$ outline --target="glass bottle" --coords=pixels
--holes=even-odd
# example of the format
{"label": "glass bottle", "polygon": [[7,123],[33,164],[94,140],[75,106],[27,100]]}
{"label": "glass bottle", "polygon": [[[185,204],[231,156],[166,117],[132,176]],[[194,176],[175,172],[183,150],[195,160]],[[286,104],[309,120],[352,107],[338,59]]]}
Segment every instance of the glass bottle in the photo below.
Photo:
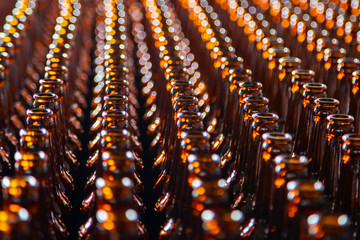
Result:
{"label": "glass bottle", "polygon": [[286,208],[282,205],[277,203],[286,201],[287,197],[287,191],[286,187],[289,182],[294,180],[305,179],[309,179],[308,166],[308,160],[305,156],[301,155],[295,155],[280,155],[276,156],[274,160],[275,164],[275,169],[276,177],[274,181],[275,188],[274,199],[274,208],[273,213],[270,217],[270,224],[269,239],[281,239],[286,228],[287,224],[285,216],[286,216]]}
{"label": "glass bottle", "polygon": [[229,211],[227,206],[228,197],[227,190],[228,188],[225,180],[221,178],[221,172],[218,166],[219,162],[219,156],[215,154],[204,153],[200,154],[190,154],[187,158],[189,174],[188,177],[188,183],[192,188],[192,205],[193,209],[192,214],[192,224],[191,229],[185,233],[188,239],[207,239],[211,238],[222,239],[237,239],[240,233],[240,227],[243,221],[242,214],[239,210]]}
{"label": "glass bottle", "polygon": [[[251,82],[247,82],[240,85],[238,100],[236,116],[235,116],[233,133],[234,137],[229,143],[229,147],[225,149],[226,151],[221,156],[221,168],[228,167],[229,163],[233,164],[236,160],[234,159],[238,158],[239,151],[241,144],[239,137],[240,137],[243,130],[242,126],[244,123],[245,113],[248,108],[245,109],[245,106],[248,101],[244,101],[249,97],[253,97],[249,104],[256,108],[254,112],[260,111],[263,106],[268,104],[268,100],[261,97],[262,93],[261,89],[262,87],[261,83]],[[213,146],[217,148],[217,142]],[[266,103],[262,103],[263,100]],[[252,115],[249,112],[248,115]]]}
{"label": "glass bottle", "polygon": [[167,214],[167,219],[160,233],[160,239],[169,239],[181,237],[185,239],[185,234],[190,234],[185,230],[190,229],[191,232],[193,219],[191,210],[191,195],[192,189],[188,182],[189,180],[190,182],[188,170],[190,166],[187,161],[188,157],[192,154],[201,155],[210,151],[210,136],[207,132],[200,129],[196,129],[192,126],[189,126],[181,131],[180,136],[181,141],[180,144],[180,155],[179,167],[176,173],[178,175],[175,192],[175,198],[173,198],[172,208],[169,214]]}
{"label": "glass bottle", "polygon": [[339,101],[335,99],[331,98],[319,98],[315,100],[315,105],[313,111],[314,116],[312,121],[313,123],[312,132],[311,130],[309,145],[308,143],[307,155],[309,159],[309,170],[312,176],[318,179],[322,164],[321,160],[322,161],[324,153],[325,144],[327,137],[326,133],[327,123],[327,117],[332,114],[335,114],[339,112],[338,105],[339,107]]}
{"label": "glass bottle", "polygon": [[261,162],[261,157],[260,153],[262,141],[262,135],[267,132],[272,132],[277,131],[278,127],[278,116],[273,113],[256,113],[252,115],[252,122],[249,128],[248,136],[245,141],[246,145],[243,146],[244,150],[240,160],[240,164],[244,167],[240,167],[240,170],[245,168],[244,175],[237,184],[236,182],[233,190],[234,200],[232,204],[232,208],[238,208],[242,209],[246,205],[250,205],[254,201],[254,197],[258,182],[259,170]]}
{"label": "glass bottle", "polygon": [[279,73],[279,67],[280,63],[279,60],[284,57],[288,57],[290,54],[290,49],[285,47],[273,47],[268,50],[269,57],[268,55],[267,67],[265,68],[264,75],[262,79],[264,88],[264,95],[270,99],[270,102],[275,101],[270,97],[274,97],[276,94],[277,87],[279,83],[277,77]]}
{"label": "glass bottle", "polygon": [[261,71],[267,66],[267,62],[269,55],[270,57],[269,49],[275,47],[280,47],[284,45],[284,41],[282,38],[276,37],[271,37],[267,38],[262,39],[262,54],[259,54],[257,60],[252,62],[252,68],[250,69],[255,69],[255,71],[253,71],[253,78],[254,80],[262,83],[263,85],[265,80],[264,75]]}
{"label": "glass bottle", "polygon": [[354,226],[353,239],[356,239],[359,235],[358,224],[359,226],[359,219],[358,215],[359,209],[358,205],[359,199],[358,194],[356,194],[357,185],[359,181],[359,162],[358,162],[360,154],[359,150],[360,148],[360,138],[359,134],[347,134],[342,137],[342,149],[341,154],[340,173],[339,186],[336,198],[338,203],[336,205],[337,209],[349,215],[350,220]]}
{"label": "glass bottle", "polygon": [[307,232],[304,228],[310,216],[317,214],[321,215],[325,208],[326,201],[323,195],[324,188],[321,182],[312,180],[308,180],[297,180],[291,181],[286,185],[287,191],[287,200],[285,204],[286,211],[285,220],[287,224],[286,228],[285,228],[281,239],[307,239]]}
{"label": "glass bottle", "polygon": [[288,110],[285,127],[285,131],[295,136],[296,131],[299,123],[301,106],[303,97],[301,92],[305,84],[313,82],[315,73],[311,70],[303,69],[297,69],[292,72],[292,76],[291,83],[292,81],[291,91],[291,95],[289,101],[289,105]]}
{"label": "glass bottle", "polygon": [[228,149],[232,141],[233,141],[234,131],[231,130],[231,126],[234,126],[235,122],[236,115],[234,114],[238,112],[238,95],[239,89],[241,84],[245,82],[250,82],[251,76],[251,71],[247,69],[239,69],[230,71],[229,84],[229,101],[227,104],[227,109],[225,109],[224,124],[223,129],[214,141],[213,143],[214,149],[218,152],[220,156],[223,156]]}
{"label": "glass bottle", "polygon": [[275,204],[274,200],[276,187],[274,183],[276,178],[275,171],[275,157],[280,154],[290,154],[292,146],[292,138],[290,134],[274,132],[262,134],[262,144],[259,157],[259,161],[257,164],[255,172],[259,173],[255,176],[255,190],[256,188],[255,202],[253,206],[253,211],[250,216],[252,216],[250,221],[248,221],[248,226],[244,228],[243,234],[247,234],[246,239],[268,239],[270,228],[270,220],[274,213]]}
{"label": "glass bottle", "polygon": [[354,71],[352,75],[353,75],[351,88],[350,99],[350,105],[349,114],[351,114],[355,119],[354,126],[355,124],[355,132],[359,133],[360,129],[360,125],[359,121],[360,117],[360,110],[359,112],[360,106],[359,107],[360,102],[359,99],[360,94],[359,96],[360,91],[359,90],[360,70],[356,70],[358,71]]}
{"label": "glass bottle", "polygon": [[235,155],[233,158],[233,163],[229,166],[227,182],[232,185],[232,184],[240,182],[242,178],[245,174],[245,170],[246,162],[243,161],[247,150],[246,148],[247,144],[246,139],[249,139],[249,131],[251,124],[253,120],[252,116],[256,113],[266,113],[268,110],[268,99],[264,97],[254,96],[250,96],[245,98],[243,106],[242,115],[243,115],[242,120],[239,124],[240,125],[239,131],[240,131],[237,135],[238,140],[234,141],[239,145],[236,145],[235,150]]}
{"label": "glass bottle", "polygon": [[325,188],[325,195],[334,205],[336,200],[336,196],[339,189],[340,167],[341,160],[341,156],[342,136],[346,134],[351,133],[355,130],[353,125],[354,119],[351,115],[339,114],[332,114],[327,117],[328,122],[327,125],[326,141],[324,149],[323,157],[321,161],[321,166],[319,178],[323,183]]}
{"label": "glass bottle", "polygon": [[320,75],[321,71],[320,68],[321,64],[324,59],[324,53],[325,49],[330,48],[334,48],[338,47],[339,43],[339,41],[335,38],[321,38],[316,41],[316,61],[314,66],[312,66],[312,68],[316,74],[315,78],[317,82],[321,80]]}
{"label": "glass bottle", "polygon": [[338,60],[338,64],[337,68],[338,72],[337,77],[337,82],[334,97],[339,100],[340,104],[339,109],[340,107],[340,113],[347,114],[349,114],[350,108],[351,94],[352,86],[351,88],[352,77],[353,79],[352,73],[360,67],[360,63],[359,59],[355,58],[345,57],[346,58],[341,58]]}
{"label": "glass bottle", "polygon": [[54,199],[55,201],[61,209],[61,213],[65,216],[70,213],[72,206],[65,192],[66,188],[71,189],[72,187],[72,181],[65,175],[61,175],[60,167],[60,163],[58,162],[57,153],[58,149],[55,149],[57,145],[54,133],[54,124],[53,113],[50,109],[46,108],[42,108],[40,109],[32,109],[27,111],[27,127],[29,130],[35,128],[44,128],[48,130],[49,136],[50,148],[46,152],[49,157],[49,160],[53,175],[53,183]]}
{"label": "glass bottle", "polygon": [[58,167],[59,173],[61,178],[64,185],[67,189],[67,191],[72,191],[74,188],[72,175],[70,171],[75,169],[77,167],[78,163],[75,155],[71,154],[73,153],[65,150],[65,144],[63,136],[61,135],[65,132],[60,130],[65,128],[61,126],[61,119],[59,110],[60,106],[58,101],[59,99],[57,95],[53,93],[39,93],[33,95],[34,101],[34,107],[39,108],[37,109],[47,108],[51,110],[53,114],[52,115],[53,126],[51,126],[52,130],[53,143],[55,147],[53,148],[55,160]]}
{"label": "glass bottle", "polygon": [[[270,103],[270,110],[278,114],[279,118],[280,129],[284,129],[285,119],[286,121],[288,111],[290,98],[291,94],[291,88],[292,72],[297,69],[300,68],[301,62],[300,58],[290,57],[279,58],[279,75],[274,77],[278,79],[278,80],[274,82],[273,88],[277,88],[276,92],[273,92],[273,96],[267,96],[272,100]],[[278,83],[277,87],[275,83]]]}
{"label": "glass bottle", "polygon": [[303,96],[302,105],[300,108],[300,117],[298,126],[296,132],[294,142],[294,152],[301,155],[305,155],[307,150],[308,145],[311,131],[311,126],[312,128],[311,122],[313,118],[313,113],[312,109],[314,108],[316,99],[326,97],[326,85],[319,83],[308,83],[303,86],[302,93]]}
{"label": "glass bottle", "polygon": [[346,53],[345,49],[341,48],[328,48],[324,50],[324,58],[321,64],[320,68],[320,72],[319,81],[323,83],[328,87],[327,89],[327,93],[328,97],[334,97],[335,95],[336,86],[337,80],[337,63],[338,59],[343,58]]}

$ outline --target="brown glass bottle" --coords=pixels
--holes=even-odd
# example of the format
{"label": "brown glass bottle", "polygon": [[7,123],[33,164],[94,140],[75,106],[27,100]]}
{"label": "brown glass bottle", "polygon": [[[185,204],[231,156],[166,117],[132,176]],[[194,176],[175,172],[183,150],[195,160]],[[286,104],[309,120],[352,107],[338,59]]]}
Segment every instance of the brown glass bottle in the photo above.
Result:
{"label": "brown glass bottle", "polygon": [[349,114],[350,110],[350,104],[352,85],[352,80],[353,76],[352,73],[360,67],[360,63],[359,59],[355,58],[352,58],[347,57],[343,58],[340,58],[338,61],[337,71],[338,70],[337,76],[337,80],[336,89],[334,95],[334,97],[340,101],[340,105],[339,107],[340,113],[345,114]]}
{"label": "brown glass bottle", "polygon": [[244,204],[251,205],[250,202],[254,202],[254,197],[258,182],[259,172],[261,161],[261,153],[260,153],[262,141],[262,135],[267,132],[272,132],[278,130],[278,116],[273,113],[256,113],[252,115],[252,123],[249,129],[248,137],[245,142],[248,143],[244,146],[245,150],[245,154],[241,157],[240,164],[244,166],[244,175],[236,185],[233,190],[233,193],[235,197],[233,204],[233,208],[243,207]]}
{"label": "brown glass bottle", "polygon": [[287,115],[289,107],[289,103],[291,95],[292,76],[292,72],[297,69],[300,68],[301,62],[300,58],[290,57],[279,58],[279,67],[278,76],[275,76],[278,80],[274,82],[279,85],[273,85],[272,88],[277,88],[277,89],[272,96],[267,96],[272,100],[270,103],[270,110],[278,114],[279,118],[280,129],[284,129],[285,120],[287,119]]}
{"label": "brown glass bottle", "polygon": [[346,134],[351,133],[355,130],[353,125],[354,119],[351,115],[339,114],[332,114],[327,117],[328,122],[327,125],[326,141],[324,151],[323,157],[321,161],[321,167],[320,171],[319,178],[324,184],[325,190],[325,196],[332,201],[333,204],[335,204],[337,193],[339,189],[339,185],[341,156],[342,136]]}
{"label": "brown glass bottle", "polygon": [[274,132],[262,134],[262,144],[260,152],[260,161],[255,170],[259,173],[256,177],[256,191],[254,208],[251,219],[248,224],[243,233],[247,234],[247,239],[268,239],[270,228],[270,220],[274,213],[275,204],[275,188],[276,190],[275,181],[276,177],[275,172],[275,157],[280,154],[290,154],[292,146],[291,147],[292,139],[290,134]]}
{"label": "brown glass bottle", "polygon": [[288,132],[294,136],[298,127],[299,122],[300,118],[300,113],[303,96],[302,98],[302,92],[301,92],[305,84],[313,82],[315,73],[311,70],[301,69],[297,69],[292,72],[292,76],[291,83],[292,81],[291,91],[291,95],[289,101],[289,105],[288,110],[285,127],[285,131]]}
{"label": "brown glass bottle", "polygon": [[313,109],[315,105],[315,99],[320,98],[326,97],[326,85],[319,83],[308,83],[303,86],[302,93],[303,97],[302,102],[300,109],[300,114],[299,123],[296,131],[294,145],[294,152],[301,155],[306,155],[308,146],[309,140],[311,136],[310,134],[313,126],[311,123],[314,116],[313,113]]}
{"label": "brown glass bottle", "polygon": [[191,232],[186,233],[187,239],[207,239],[211,238],[222,239],[236,239],[240,232],[240,228],[242,221],[242,214],[239,210],[229,211],[227,205],[228,198],[226,181],[220,177],[221,173],[219,166],[219,156],[215,154],[204,153],[202,154],[190,154],[187,159],[189,166],[189,171],[188,182],[192,189],[193,223]]}
{"label": "brown glass bottle", "polygon": [[276,203],[286,202],[287,196],[287,191],[286,187],[289,182],[294,180],[305,179],[309,179],[308,168],[308,160],[305,156],[299,155],[279,155],[274,159],[275,165],[275,169],[276,177],[274,181],[275,188],[274,195],[274,206],[273,213],[270,217],[270,224],[269,239],[281,239],[285,230],[287,226],[286,217],[286,208],[282,205]]}
{"label": "brown glass bottle", "polygon": [[267,60],[270,54],[269,53],[269,49],[275,47],[280,47],[284,45],[284,41],[282,38],[276,37],[265,37],[262,41],[262,54],[258,54],[256,59],[252,63],[252,69],[256,69],[253,72],[254,80],[260,82],[264,84],[264,75],[261,71],[265,68],[267,67]]}
{"label": "brown glass bottle", "polygon": [[336,197],[337,201],[337,208],[343,212],[349,215],[351,221],[355,227],[353,235],[353,240],[359,236],[359,231],[357,227],[359,223],[359,218],[357,212],[359,212],[358,204],[359,200],[358,196],[356,193],[357,185],[359,181],[358,173],[359,169],[360,143],[360,136],[357,134],[347,134],[342,137],[343,142],[342,147],[340,169],[340,175],[338,192]]}
{"label": "brown glass bottle", "polygon": [[40,109],[44,108],[49,109],[53,112],[52,119],[54,125],[48,131],[52,133],[54,148],[52,149],[54,154],[50,157],[55,157],[55,164],[57,165],[61,180],[68,191],[73,190],[73,178],[69,170],[74,170],[78,164],[76,157],[72,153],[72,152],[65,148],[66,144],[64,141],[66,139],[61,135],[65,134],[64,131],[60,131],[65,128],[61,126],[62,124],[61,117],[59,109],[60,107],[59,100],[57,95],[53,93],[39,93],[34,95],[34,107]]}
{"label": "brown glass bottle", "polygon": [[270,99],[270,103],[271,102],[276,100],[271,98],[275,96],[276,96],[277,87],[279,83],[278,75],[279,73],[279,68],[280,64],[279,60],[284,57],[288,57],[290,54],[290,49],[289,49],[285,47],[273,47],[268,50],[269,55],[268,57],[267,66],[265,69],[263,81],[264,89],[264,95]]}
{"label": "brown glass bottle", "polygon": [[324,53],[325,49],[330,48],[334,48],[338,47],[339,43],[339,42],[337,39],[333,38],[321,38],[316,41],[316,60],[315,64],[312,68],[316,74],[315,80],[320,81],[322,72],[320,69],[321,67],[321,65],[324,59]]}
{"label": "brown glass bottle", "polygon": [[210,135],[206,132],[199,129],[195,129],[191,126],[181,131],[180,136],[181,141],[180,144],[180,159],[176,173],[177,175],[176,186],[174,194],[175,198],[171,199],[172,203],[171,202],[172,208],[170,214],[168,214],[166,223],[160,233],[160,239],[185,238],[186,234],[192,235],[185,230],[193,232],[193,228],[192,223],[195,221],[192,217],[191,206],[192,196],[191,198],[192,187],[187,182],[192,181],[189,176],[188,170],[192,169],[191,164],[189,167],[187,160],[191,154],[195,154],[198,156],[202,156],[210,151]]}
{"label": "brown glass bottle", "polygon": [[317,214],[321,214],[324,210],[325,199],[323,195],[324,188],[321,182],[312,180],[294,180],[287,183],[287,200],[285,204],[286,211],[285,220],[288,223],[282,234],[281,239],[308,239],[307,235],[308,233],[304,228],[310,216]]}
{"label": "brown glass bottle", "polygon": [[[221,161],[220,166],[223,168],[229,168],[229,163],[234,164],[237,160],[241,154],[242,138],[244,121],[248,119],[247,117],[251,116],[252,113],[258,112],[266,112],[267,108],[268,100],[262,96],[262,84],[255,82],[246,82],[240,85],[236,115],[234,120],[233,137],[230,142],[229,146],[226,150],[221,156]],[[214,147],[217,147],[217,142],[215,142]],[[254,111],[252,112],[252,106]],[[227,170],[224,169],[226,173]]]}
{"label": "brown glass bottle", "polygon": [[329,115],[338,113],[339,101],[335,99],[331,98],[320,98],[315,100],[315,105],[313,111],[313,125],[311,133],[307,151],[307,155],[309,159],[309,170],[311,175],[318,179],[322,164],[322,160],[323,158],[326,139],[327,118]]}
{"label": "brown glass bottle", "polygon": [[359,102],[360,96],[359,86],[360,78],[360,70],[358,70],[353,72],[352,84],[351,86],[350,101],[350,105],[349,114],[351,114],[355,119],[354,126],[355,124],[355,130],[358,134],[360,130],[360,125],[359,121],[360,117],[360,110],[359,112],[360,106],[360,100]]}
{"label": "brown glass bottle", "polygon": [[226,153],[234,140],[236,133],[235,135],[236,130],[233,131],[232,126],[236,125],[236,115],[235,115],[238,111],[239,89],[241,84],[245,82],[250,82],[251,78],[251,71],[247,69],[240,69],[231,71],[229,79],[229,100],[227,104],[227,109],[225,110],[224,123],[223,129],[217,137],[213,143],[214,149],[217,149],[217,153],[222,157]]}
{"label": "brown glass bottle", "polygon": [[227,182],[232,184],[240,182],[245,173],[246,166],[245,157],[248,149],[246,148],[247,144],[246,140],[249,139],[249,130],[251,126],[253,120],[252,116],[256,113],[264,113],[268,112],[268,99],[264,97],[256,96],[249,96],[244,99],[243,108],[241,112],[242,115],[241,120],[239,123],[240,127],[239,128],[239,133],[237,134],[237,138],[235,142],[238,145],[234,146],[235,149],[233,159],[233,163],[229,167],[227,174]]}
{"label": "brown glass bottle", "polygon": [[235,147],[240,144],[239,141],[239,137],[241,136],[242,126],[244,119],[244,111],[243,111],[246,98],[252,96],[257,96],[261,97],[262,95],[262,84],[258,82],[245,82],[240,84],[238,92],[236,93],[238,101],[233,104],[236,104],[236,108],[235,106],[236,111],[234,115],[234,119],[233,121],[235,126],[233,130],[234,135],[229,149],[224,156],[230,156],[235,157],[239,154],[234,152],[240,148]]}
{"label": "brown glass bottle", "polygon": [[327,90],[328,97],[334,97],[335,95],[336,88],[337,82],[337,61],[345,55],[346,53],[345,49],[341,48],[326,48],[324,52],[324,58],[320,68],[320,77],[319,81],[323,83],[328,87]]}

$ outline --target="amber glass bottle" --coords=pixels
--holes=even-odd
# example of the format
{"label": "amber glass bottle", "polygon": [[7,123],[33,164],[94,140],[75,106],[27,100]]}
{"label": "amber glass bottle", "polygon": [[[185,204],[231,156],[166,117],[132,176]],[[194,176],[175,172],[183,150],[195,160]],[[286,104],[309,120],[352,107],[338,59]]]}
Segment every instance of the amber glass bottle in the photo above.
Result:
{"label": "amber glass bottle", "polygon": [[334,205],[336,200],[337,191],[339,191],[339,185],[341,157],[341,153],[342,139],[343,135],[354,132],[354,127],[353,125],[354,119],[351,115],[339,114],[332,114],[327,117],[327,128],[326,139],[323,157],[321,161],[320,180],[324,183],[325,191],[325,196],[332,201]]}
{"label": "amber glass bottle", "polygon": [[313,111],[314,111],[313,124],[312,130],[310,136],[311,136],[307,151],[307,155],[310,161],[309,166],[309,170],[312,175],[318,178],[322,164],[321,160],[322,161],[324,153],[325,144],[327,137],[326,133],[327,123],[327,117],[332,114],[338,113],[339,101],[335,99],[331,98],[320,98],[315,100],[315,105]]}
{"label": "amber glass bottle", "polygon": [[305,155],[307,151],[308,144],[312,128],[313,111],[312,111],[315,105],[315,99],[326,97],[326,85],[319,83],[308,83],[303,86],[302,93],[303,97],[302,102],[300,109],[300,114],[299,123],[296,131],[294,145],[294,152],[298,154]]}
{"label": "amber glass bottle", "polygon": [[242,208],[245,204],[251,205],[250,202],[254,201],[254,197],[257,187],[260,167],[261,161],[261,153],[260,153],[262,141],[262,134],[269,132],[277,131],[278,127],[278,116],[273,113],[256,113],[252,115],[252,122],[248,132],[247,137],[245,141],[244,152],[240,159],[240,174],[242,174],[242,168],[243,170],[243,175],[237,183],[233,190],[234,197],[233,208]]}
{"label": "amber glass bottle", "polygon": [[349,114],[350,110],[351,93],[352,87],[353,72],[358,69],[359,69],[360,65],[360,60],[356,58],[352,58],[346,57],[345,58],[341,58],[338,60],[338,64],[337,68],[338,72],[337,77],[337,82],[334,97],[340,101],[340,105],[339,107],[340,113],[345,114]]}
{"label": "amber glass bottle", "polygon": [[359,96],[360,96],[359,93],[360,93],[359,88],[360,74],[360,70],[355,70],[357,71],[354,71],[352,75],[353,75],[351,87],[350,100],[350,105],[349,114],[351,114],[355,119],[354,126],[355,124],[355,130],[358,134],[360,130],[360,125],[359,121],[360,117],[360,113],[359,109],[360,109],[359,103],[360,105]]}
{"label": "amber glass bottle", "polygon": [[[360,154],[360,136],[357,134],[347,134],[342,137],[343,142],[342,147],[340,169],[339,187],[336,199],[337,199],[337,209],[338,209],[349,215],[350,219],[356,227],[358,226],[359,218],[357,212],[359,211],[358,204],[359,199],[355,189],[356,189],[355,185],[359,182],[358,174],[359,168],[358,162]],[[359,235],[359,230],[355,227],[353,235],[353,239],[356,239]]]}
{"label": "amber glass bottle", "polygon": [[300,111],[303,97],[302,96],[302,92],[303,87],[306,83],[310,83],[314,81],[314,77],[315,73],[311,70],[301,69],[297,69],[292,72],[291,87],[291,94],[289,100],[288,107],[288,111],[286,114],[286,118],[285,131],[288,132],[294,136],[298,127],[300,116]]}
{"label": "amber glass bottle", "polygon": [[[276,185],[275,184],[276,177],[275,170],[275,157],[280,154],[291,154],[291,146],[292,138],[290,134],[273,132],[262,134],[262,144],[260,152],[260,159],[255,171],[259,172],[256,176],[256,192],[253,212],[248,227],[244,229],[243,233],[247,235],[246,239],[268,239],[270,235],[269,233],[270,229],[270,220],[273,216],[276,203],[274,201]],[[244,214],[248,214],[245,210]]]}

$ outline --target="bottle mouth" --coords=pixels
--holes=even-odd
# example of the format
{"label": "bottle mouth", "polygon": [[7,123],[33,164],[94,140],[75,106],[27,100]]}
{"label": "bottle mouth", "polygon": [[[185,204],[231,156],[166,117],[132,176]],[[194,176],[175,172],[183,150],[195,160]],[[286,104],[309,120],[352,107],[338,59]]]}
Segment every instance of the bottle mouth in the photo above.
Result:
{"label": "bottle mouth", "polygon": [[360,145],[360,134],[356,134],[354,133],[352,134],[347,134],[342,137],[343,142],[346,144],[353,144]]}
{"label": "bottle mouth", "polygon": [[263,85],[259,82],[242,82],[239,86],[239,91],[238,93],[240,97],[240,100],[238,101],[242,101],[243,98],[250,93],[256,94],[257,95],[261,95],[262,93]]}
{"label": "bottle mouth", "polygon": [[328,87],[324,84],[320,83],[308,83],[303,86],[303,87],[305,91],[316,92],[325,92],[327,88]]}
{"label": "bottle mouth", "polygon": [[178,65],[171,65],[173,66],[168,66],[170,67],[166,69],[164,73],[166,77],[166,78],[179,77],[183,77],[188,78],[188,69],[182,65],[176,66]]}
{"label": "bottle mouth", "polygon": [[190,103],[198,101],[196,100],[198,99],[194,96],[191,96],[181,95],[174,98],[175,103],[176,102],[183,103],[189,102]]}
{"label": "bottle mouth", "polygon": [[284,44],[284,40],[282,38],[278,37],[267,37],[263,39],[263,42],[264,46],[270,47],[271,46],[280,46]]}
{"label": "bottle mouth", "polygon": [[21,160],[28,161],[44,161],[46,159],[46,155],[43,151],[39,151],[35,153],[27,152],[23,153],[17,152],[15,153],[14,157],[16,161],[23,161]]}
{"label": "bottle mouth", "polygon": [[321,45],[322,48],[326,48],[335,47],[339,44],[339,41],[337,39],[333,38],[319,38],[317,41],[317,45]]}
{"label": "bottle mouth", "polygon": [[260,82],[256,82],[246,81],[248,82],[244,82],[240,84],[240,89],[248,90],[252,89],[257,90],[257,89],[261,90],[263,86]]}
{"label": "bottle mouth", "polygon": [[62,66],[56,67],[45,66],[45,72],[52,73],[66,73],[68,72],[68,68],[66,66]]}
{"label": "bottle mouth", "polygon": [[345,114],[331,114],[333,115],[329,115],[327,118],[329,122],[329,123],[344,124],[349,124],[353,122],[354,120],[353,116]]}
{"label": "bottle mouth", "polygon": [[42,103],[40,102],[57,102],[58,100],[58,96],[54,93],[49,92],[47,93],[37,93],[33,95],[34,101]]}
{"label": "bottle mouth", "polygon": [[187,131],[182,131],[180,135],[180,138],[183,139],[195,139],[203,141],[209,141],[210,139],[210,134],[206,131],[198,129],[195,129],[189,132]]}
{"label": "bottle mouth", "polygon": [[196,100],[179,100],[175,101],[175,103],[174,108],[179,109],[185,107],[189,107],[194,106],[192,107],[197,107],[198,105]]}
{"label": "bottle mouth", "polygon": [[46,129],[44,128],[34,128],[32,129],[27,130],[25,129],[21,129],[19,134],[21,138],[32,137],[46,137],[48,134]]}
{"label": "bottle mouth", "polygon": [[290,49],[286,47],[280,46],[276,46],[278,47],[272,47],[268,50],[269,54],[269,55],[268,59],[271,60],[275,58],[275,59],[279,59],[283,57],[287,57],[290,53]]}
{"label": "bottle mouth", "polygon": [[64,83],[63,80],[59,79],[55,78],[57,79],[40,79],[39,82],[41,86],[48,87],[56,88],[57,87],[62,87]]}
{"label": "bottle mouth", "polygon": [[308,163],[308,159],[306,156],[302,155],[295,155],[287,154],[283,154],[275,157],[275,160],[274,160],[276,164],[285,164],[285,166],[288,165],[302,165],[306,166]]}
{"label": "bottle mouth", "polygon": [[109,103],[126,104],[128,101],[128,97],[123,95],[117,94],[112,94],[114,95],[109,95],[104,97],[105,102]]}
{"label": "bottle mouth", "polygon": [[315,100],[315,104],[320,106],[327,107],[336,107],[340,104],[338,100],[333,98],[319,98]]}
{"label": "bottle mouth", "polygon": [[49,108],[36,108],[32,109],[28,109],[27,111],[27,115],[29,118],[46,117],[50,117],[54,114],[53,113]]}
{"label": "bottle mouth", "polygon": [[295,195],[291,194],[288,195],[288,200],[292,200],[296,198],[292,198],[298,196],[308,199],[318,199],[322,197],[323,196],[324,188],[323,184],[319,181],[311,180],[293,180],[295,181],[290,181],[287,185],[287,189],[288,191],[296,193]]}
{"label": "bottle mouth", "polygon": [[102,135],[100,136],[104,136],[108,134],[114,134],[125,135],[129,135],[129,134],[128,130],[124,129],[107,129],[105,130],[101,130],[100,134]]}
{"label": "bottle mouth", "polygon": [[273,113],[254,113],[252,116],[252,118],[254,121],[255,122],[272,123],[277,122],[279,118],[277,114]]}
{"label": "bottle mouth", "polygon": [[109,67],[105,69],[107,71],[105,72],[113,76],[114,75],[125,75],[129,73],[129,69],[125,66],[121,66],[123,67],[111,68],[109,68]]}
{"label": "bottle mouth", "polygon": [[242,80],[240,79],[245,80],[247,78],[251,77],[252,75],[252,71],[249,69],[239,68],[235,68],[237,69],[231,69],[230,71],[230,75],[231,73],[230,79],[237,79]]}
{"label": "bottle mouth", "polygon": [[292,137],[289,133],[273,132],[268,132],[270,133],[265,133],[262,135],[262,139],[264,140],[268,140],[283,141],[292,141]]}
{"label": "bottle mouth", "polygon": [[313,78],[315,76],[315,72],[313,70],[303,69],[296,69],[292,71],[292,73],[293,77],[297,79],[298,78],[305,79],[309,78]]}
{"label": "bottle mouth", "polygon": [[104,111],[102,114],[102,115],[105,119],[107,117],[122,118],[126,118],[127,120],[128,116],[128,113],[125,111],[120,110],[116,109],[112,109],[114,110]]}
{"label": "bottle mouth", "polygon": [[174,81],[172,85],[171,83],[172,88],[175,89],[192,89],[192,85],[187,81],[175,81],[175,83]]}
{"label": "bottle mouth", "polygon": [[337,60],[338,66],[339,69],[344,67],[345,68],[355,68],[354,71],[360,64],[360,60],[356,58],[350,57],[344,57],[342,58],[341,58]]}
{"label": "bottle mouth", "polygon": [[196,121],[200,121],[202,120],[200,112],[197,112],[185,111],[177,114],[177,120],[181,122],[187,122]]}
{"label": "bottle mouth", "polygon": [[113,80],[106,82],[106,87],[109,88],[126,88],[130,85],[128,83],[121,81],[111,81]]}
{"label": "bottle mouth", "polygon": [[301,60],[301,59],[295,57],[285,56],[287,57],[283,57],[279,59],[280,66],[285,68],[290,67],[296,67],[300,65],[302,61]]}
{"label": "bottle mouth", "polygon": [[324,54],[324,60],[326,61],[330,59],[338,59],[344,57],[345,53],[346,55],[346,50],[342,48],[335,47],[333,48],[329,48],[325,49]]}
{"label": "bottle mouth", "polygon": [[250,97],[246,97],[244,100],[245,105],[258,106],[262,106],[267,105],[269,104],[269,100],[265,97],[259,96],[248,96]]}

